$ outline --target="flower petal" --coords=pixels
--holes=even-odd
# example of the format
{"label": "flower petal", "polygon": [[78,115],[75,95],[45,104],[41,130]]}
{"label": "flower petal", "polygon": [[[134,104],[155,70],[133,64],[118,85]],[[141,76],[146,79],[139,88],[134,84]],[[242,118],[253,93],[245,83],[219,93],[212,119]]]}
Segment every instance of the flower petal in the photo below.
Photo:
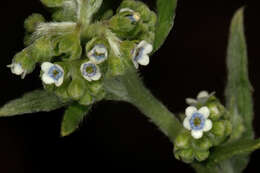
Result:
{"label": "flower petal", "polygon": [[197,99],[208,97],[209,97],[209,93],[206,91],[202,91],[198,93],[200,94],[197,95]]}
{"label": "flower petal", "polygon": [[196,100],[192,98],[186,98],[186,100],[185,100],[188,105],[196,105],[198,103],[197,100]]}
{"label": "flower petal", "polygon": [[198,112],[204,115],[205,118],[209,118],[208,117],[210,113],[209,109],[207,108],[209,107],[204,106],[200,108]]}
{"label": "flower petal", "polygon": [[186,108],[185,113],[187,117],[191,117],[193,113],[197,111],[197,108],[193,106],[190,106]]}
{"label": "flower petal", "polygon": [[203,131],[206,131],[204,132],[211,130],[212,126],[212,121],[208,119],[205,121],[205,127],[204,125]]}
{"label": "flower petal", "polygon": [[102,75],[99,69],[99,67],[97,67],[97,71],[95,75],[90,78],[95,81],[96,81],[100,79]]}
{"label": "flower petal", "polygon": [[195,131],[197,130],[192,130],[191,134],[193,138],[198,139],[202,137],[203,135],[203,131],[201,130]]}
{"label": "flower petal", "polygon": [[153,46],[150,44],[146,42],[146,45],[144,47],[144,53],[147,54],[151,53],[153,49]]}
{"label": "flower petal", "polygon": [[53,64],[49,62],[44,62],[43,64],[42,62],[41,69],[43,72],[47,72],[51,67],[52,65],[53,67]]}
{"label": "flower petal", "polygon": [[57,82],[55,82],[56,87],[57,86],[58,87],[62,85],[64,78],[64,76],[62,76],[62,78],[61,76]]}
{"label": "flower petal", "polygon": [[121,9],[120,9],[119,13],[126,12],[134,12],[132,9],[128,8],[123,8]]}
{"label": "flower petal", "polygon": [[183,122],[183,125],[186,129],[191,130],[190,123],[189,122],[190,118],[188,117],[186,117]]}
{"label": "flower petal", "polygon": [[149,61],[149,56],[144,54],[142,57],[137,60],[137,62],[141,65],[145,66],[149,64],[150,60]]}
{"label": "flower petal", "polygon": [[22,75],[24,71],[24,70],[20,64],[19,63],[15,63],[10,65],[11,69],[11,72],[16,75]]}
{"label": "flower petal", "polygon": [[45,73],[41,76],[43,77],[41,78],[44,83],[46,84],[50,84],[54,83],[54,80]]}

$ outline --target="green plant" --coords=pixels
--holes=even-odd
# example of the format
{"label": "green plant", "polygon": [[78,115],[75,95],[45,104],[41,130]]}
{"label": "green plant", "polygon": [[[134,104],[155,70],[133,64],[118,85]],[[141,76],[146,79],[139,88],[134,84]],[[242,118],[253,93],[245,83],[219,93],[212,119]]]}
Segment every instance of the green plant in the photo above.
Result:
{"label": "green plant", "polygon": [[201,92],[196,99],[186,99],[189,106],[185,112],[185,116],[176,117],[159,101],[155,98],[143,84],[138,74],[138,65],[149,65],[149,55],[159,49],[168,35],[173,25],[174,13],[177,4],[177,0],[157,0],[157,15],[142,2],[131,0],[124,0],[114,14],[111,8],[114,1],[90,0],[41,0],[44,5],[53,9],[52,22],[47,22],[41,14],[34,14],[25,20],[25,49],[15,55],[12,64],[8,66],[14,74],[19,75],[23,78],[34,70],[39,63],[42,67],[40,76],[43,82],[43,88],[26,94],[22,97],[9,102],[0,109],[0,116],[4,117],[44,111],[48,112],[62,107],[66,107],[61,129],[61,136],[67,136],[76,130],[84,116],[88,113],[92,105],[102,100],[124,101],[133,104],[148,117],[169,139],[174,145],[174,154],[176,158],[192,165],[197,172],[241,172],[246,167],[250,153],[260,147],[259,140],[255,140],[252,126],[253,108],[250,83],[248,78],[246,45],[243,27],[243,9],[238,10],[231,23],[227,60],[229,76],[226,92],[226,105],[221,104],[213,93]]}

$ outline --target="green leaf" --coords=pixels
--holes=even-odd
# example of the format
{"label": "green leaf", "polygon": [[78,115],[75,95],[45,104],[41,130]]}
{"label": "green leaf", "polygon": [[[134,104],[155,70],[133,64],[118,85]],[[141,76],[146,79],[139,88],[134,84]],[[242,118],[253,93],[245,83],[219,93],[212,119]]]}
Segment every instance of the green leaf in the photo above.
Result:
{"label": "green leaf", "polygon": [[228,68],[228,83],[226,89],[226,99],[227,107],[233,115],[232,119],[233,123],[233,132],[237,132],[242,124],[237,122],[242,118],[245,128],[245,132],[243,133],[243,137],[252,139],[254,135],[253,131],[252,122],[254,113],[253,112],[252,87],[249,80],[248,73],[247,47],[244,33],[243,22],[243,9],[240,9],[235,15],[232,21],[230,32],[230,36],[228,48],[227,66]]}
{"label": "green leaf", "polygon": [[241,139],[241,140],[233,142],[224,146],[218,147],[215,148],[211,153],[210,157],[208,161],[208,165],[215,165],[215,164],[220,162],[231,158],[238,155],[247,155],[247,154],[256,150],[260,148],[260,139],[255,140],[251,139]]}
{"label": "green leaf", "polygon": [[172,28],[174,23],[175,12],[177,5],[177,0],[157,0],[157,11],[158,19],[156,27],[155,39],[154,46],[154,52],[158,50],[162,45],[166,39]]}
{"label": "green leaf", "polygon": [[64,117],[62,123],[61,130],[61,134],[62,136],[66,136],[72,133],[78,128],[80,123],[83,119],[85,115],[89,112],[90,108],[89,106],[84,106],[77,103],[73,103],[75,104],[70,105],[66,111],[64,115]]}
{"label": "green leaf", "polygon": [[5,117],[30,113],[43,112],[41,111],[47,112],[58,109],[68,104],[66,103],[68,102],[62,102],[57,96],[52,93],[48,92],[44,90],[36,90],[25,94],[20,98],[11,101],[6,104],[2,107],[0,109],[0,117]]}

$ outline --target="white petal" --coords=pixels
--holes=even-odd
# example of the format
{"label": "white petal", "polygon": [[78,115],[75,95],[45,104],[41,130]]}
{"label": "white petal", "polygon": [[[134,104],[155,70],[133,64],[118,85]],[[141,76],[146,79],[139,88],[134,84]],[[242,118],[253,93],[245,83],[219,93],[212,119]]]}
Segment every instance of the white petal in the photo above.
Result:
{"label": "white petal", "polygon": [[139,67],[139,64],[134,60],[132,60],[133,63],[136,69],[140,68]]}
{"label": "white petal", "polygon": [[102,75],[101,74],[99,70],[98,70],[94,76],[90,78],[95,81],[100,79]]}
{"label": "white petal", "polygon": [[153,46],[151,44],[147,43],[144,48],[144,53],[147,54],[151,53],[153,49]]}
{"label": "white petal", "polygon": [[202,137],[203,135],[203,131],[199,130],[198,131],[192,130],[191,135],[194,137],[192,138],[198,139]]}
{"label": "white petal", "polygon": [[119,12],[119,13],[126,12],[126,11],[129,12],[134,12],[132,9],[128,8],[122,8]]}
{"label": "white petal", "polygon": [[202,98],[209,97],[209,93],[206,91],[202,91],[198,93],[200,94],[197,95],[197,99]]}
{"label": "white petal", "polygon": [[144,54],[141,58],[138,59],[138,63],[141,65],[145,66],[149,64],[150,60],[149,61],[149,56]]}
{"label": "white petal", "polygon": [[190,106],[186,108],[185,113],[187,117],[191,117],[193,113],[197,111],[197,108],[193,106]]}
{"label": "white petal", "polygon": [[204,132],[211,130],[212,126],[212,121],[208,119],[205,121],[205,127],[204,125],[203,131],[206,131]]}
{"label": "white petal", "polygon": [[186,129],[191,130],[190,123],[189,122],[190,118],[188,117],[186,117],[183,122],[183,125]]}
{"label": "white petal", "polygon": [[20,64],[17,63],[13,63],[15,64],[10,65],[11,69],[11,72],[16,75],[22,75],[24,71],[24,70]]}
{"label": "white petal", "polygon": [[186,103],[189,105],[196,105],[198,103],[197,100],[196,100],[192,98],[186,98]]}
{"label": "white petal", "polygon": [[44,62],[43,64],[42,62],[41,69],[43,72],[47,72],[53,65],[52,63],[48,62]]}
{"label": "white petal", "polygon": [[58,87],[62,85],[64,79],[63,75],[58,81],[55,81],[55,85]]}
{"label": "white petal", "polygon": [[207,108],[209,107],[204,106],[200,108],[198,112],[204,115],[205,118],[209,118],[208,117],[210,113],[209,109]]}
{"label": "white petal", "polygon": [[54,82],[54,80],[45,73],[42,75],[42,81],[46,84],[53,84]]}

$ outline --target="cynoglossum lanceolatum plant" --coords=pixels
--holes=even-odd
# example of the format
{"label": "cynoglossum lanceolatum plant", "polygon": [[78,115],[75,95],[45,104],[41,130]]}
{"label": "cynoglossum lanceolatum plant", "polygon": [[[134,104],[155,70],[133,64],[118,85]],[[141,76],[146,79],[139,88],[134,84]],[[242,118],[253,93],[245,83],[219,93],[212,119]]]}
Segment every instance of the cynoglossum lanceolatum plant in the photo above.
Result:
{"label": "cynoglossum lanceolatum plant", "polygon": [[213,93],[209,93],[205,91],[199,93],[196,99],[186,98],[188,106],[178,118],[173,114],[145,88],[138,75],[138,68],[149,64],[151,54],[161,46],[173,25],[174,12],[177,4],[176,0],[157,0],[157,9],[156,13],[148,8],[143,2],[132,0],[123,0],[117,9],[112,11],[113,1],[91,0],[42,0],[41,2],[52,10],[52,20],[47,20],[40,14],[33,14],[26,19],[24,24],[26,31],[24,40],[25,48],[14,56],[12,63],[8,66],[14,74],[19,75],[23,78],[32,73],[37,66],[41,70],[40,75],[43,85],[43,89],[34,91],[10,102],[0,108],[0,116],[10,116],[43,111],[51,111],[62,107],[66,107],[61,129],[62,136],[68,135],[77,129],[81,121],[95,103],[104,100],[124,101],[133,104],[149,118],[169,139],[174,144],[173,154],[176,158],[192,165],[197,172],[242,172],[248,162],[249,153],[259,148],[259,140],[253,140],[252,118],[253,114],[251,92],[251,87],[248,79],[246,46],[243,28],[243,9],[239,10],[234,17],[231,25],[227,61],[229,74],[226,92],[226,105],[220,102]]}

